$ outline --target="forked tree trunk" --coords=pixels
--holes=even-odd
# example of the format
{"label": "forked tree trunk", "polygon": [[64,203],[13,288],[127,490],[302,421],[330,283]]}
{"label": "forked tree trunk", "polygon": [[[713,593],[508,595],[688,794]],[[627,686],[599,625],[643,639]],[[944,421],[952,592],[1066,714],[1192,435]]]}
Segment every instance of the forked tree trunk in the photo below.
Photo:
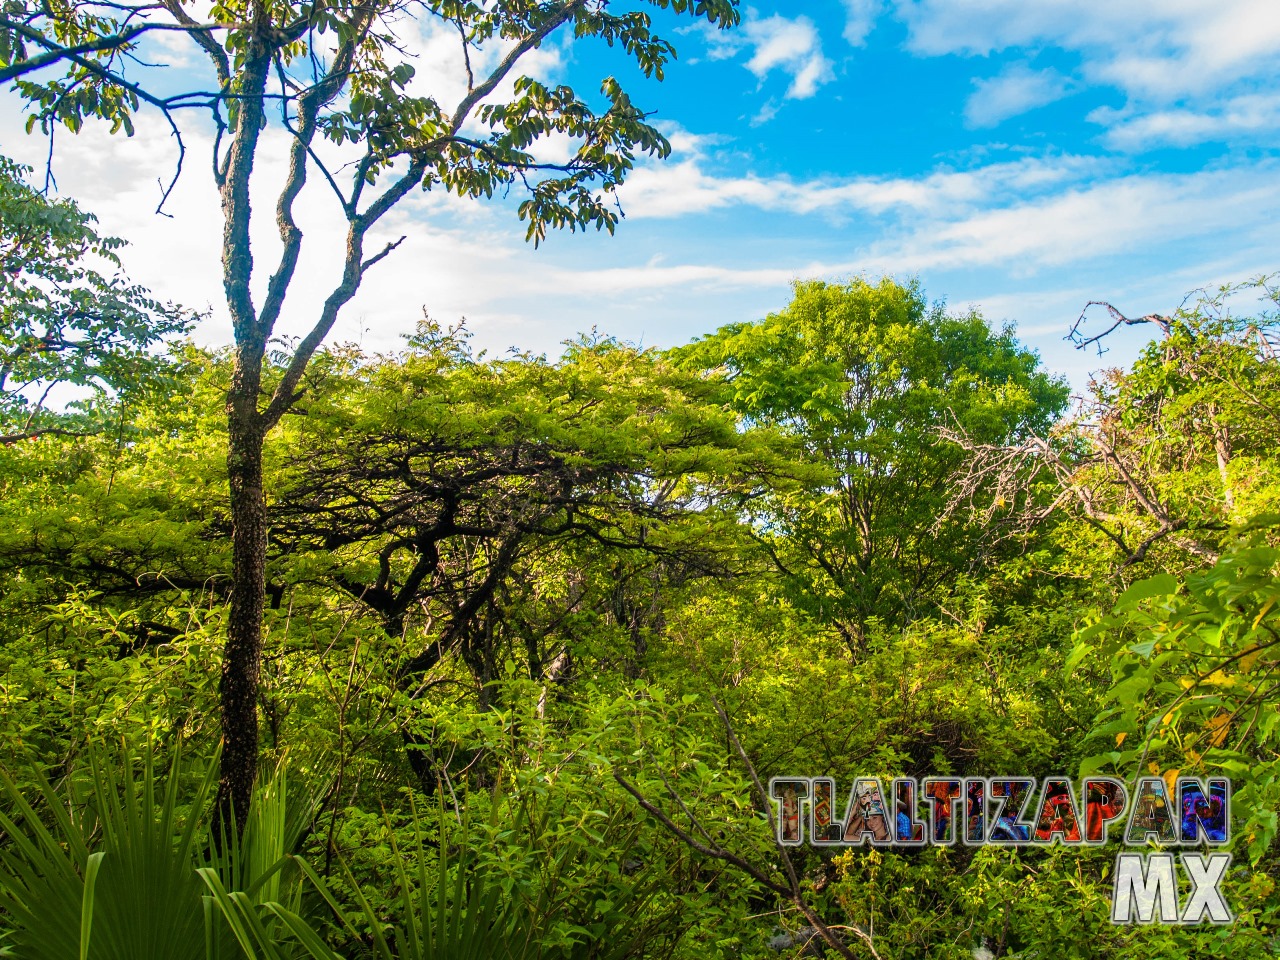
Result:
{"label": "forked tree trunk", "polygon": [[[443,154],[409,153],[409,167],[360,213],[357,188],[346,205],[348,228],[342,277],[327,299],[314,327],[298,344],[266,406],[258,408],[266,343],[273,332],[298,261],[303,236],[293,217],[293,204],[306,184],[309,147],[317,132],[317,114],[338,96],[349,79],[355,57],[381,9],[377,4],[359,8],[349,23],[350,35],[341,41],[324,79],[298,96],[288,174],[275,211],[283,248],[260,311],[255,311],[251,294],[250,181],[261,132],[266,127],[266,88],[269,71],[287,44],[301,40],[301,28],[292,33],[272,25],[273,8],[263,2],[251,5],[253,26],[235,70],[212,40],[214,62],[225,87],[235,89],[237,110],[225,159],[214,161],[224,221],[222,255],[224,288],[235,337],[236,357],[228,399],[228,467],[233,538],[233,578],[226,644],[220,683],[223,749],[214,825],[215,843],[231,825],[241,834],[248,817],[256,773],[258,746],[257,699],[262,650],[267,530],[262,457],[264,437],[296,399],[307,364],[335,323],[340,310],[355,296],[366,270],[389,255],[404,240],[403,236],[366,261],[363,250],[366,232],[421,182],[426,172]],[[457,134],[473,109],[505,78],[519,58],[536,47],[561,24],[573,17],[586,0],[567,0],[521,40],[482,84],[472,87],[455,110],[445,142]],[[359,189],[369,168],[361,167]]]}

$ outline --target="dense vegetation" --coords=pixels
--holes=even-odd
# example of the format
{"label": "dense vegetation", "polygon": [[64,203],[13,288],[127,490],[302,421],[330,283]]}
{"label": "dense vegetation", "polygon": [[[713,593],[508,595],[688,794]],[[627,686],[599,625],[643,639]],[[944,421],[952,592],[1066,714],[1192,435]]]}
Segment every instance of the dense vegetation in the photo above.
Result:
{"label": "dense vegetation", "polygon": [[[294,406],[264,443],[269,526],[260,710],[263,770],[243,834],[211,821],[220,737],[217,684],[232,585],[226,409],[232,357],[177,341],[188,318],[105,271],[115,248],[72,203],[47,203],[5,167],[0,388],[0,953],[16,957],[681,958],[798,956],[804,950],[858,957],[1255,957],[1275,953],[1280,792],[1280,516],[1280,373],[1273,338],[1278,292],[1263,281],[1204,296],[1169,318],[1148,318],[1154,338],[1131,368],[1109,371],[1079,400],[1013,337],[893,279],[799,283],[786,310],[664,352],[593,335],[569,343],[560,357],[476,352],[465,329],[424,319],[399,353],[375,356],[341,345],[315,355]],[[1111,849],[779,850],[758,781],[777,775],[1073,774],[1092,772],[1230,774],[1236,782],[1230,928],[1114,927],[1107,922]],[[288,359],[266,354],[262,390],[271,395]],[[78,390],[70,401],[40,403],[55,382]]]}

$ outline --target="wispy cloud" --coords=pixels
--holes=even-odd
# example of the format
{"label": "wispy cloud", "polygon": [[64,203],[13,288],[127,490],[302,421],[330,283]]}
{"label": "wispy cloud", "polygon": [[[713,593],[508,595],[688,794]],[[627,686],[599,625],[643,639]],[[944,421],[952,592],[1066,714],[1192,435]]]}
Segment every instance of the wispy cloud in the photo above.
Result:
{"label": "wispy cloud", "polygon": [[849,44],[856,47],[863,46],[885,6],[884,0],[842,0],[846,15],[843,37]]}
{"label": "wispy cloud", "polygon": [[956,268],[999,264],[1015,275],[1039,268],[1090,262],[1156,245],[1167,250],[1180,241],[1221,235],[1225,231],[1262,232],[1269,221],[1280,216],[1280,171],[1272,164],[1255,169],[1206,172],[1180,175],[1132,175],[1074,187],[1030,201],[998,206],[948,221],[927,219],[913,224],[901,237],[884,241],[876,250],[875,264],[896,269]]}
{"label": "wispy cloud", "polygon": [[1094,176],[1106,169],[1106,163],[1091,158],[1058,156],[992,163],[969,170],[940,169],[920,177],[828,177],[804,180],[783,176],[722,176],[712,172],[712,159],[695,142],[667,162],[646,164],[635,170],[618,193],[629,218],[676,218],[736,207],[748,207],[797,215],[819,215],[838,221],[855,214],[880,216],[931,211],[940,215],[954,215],[992,203],[1040,195],[1047,190]]}
{"label": "wispy cloud", "polygon": [[1133,175],[1060,190],[1034,200],[1014,200],[975,210],[946,212],[927,209],[838,260],[793,260],[765,266],[731,266],[716,262],[690,263],[653,262],[598,270],[550,271],[535,282],[550,291],[572,280],[575,288],[592,294],[622,296],[639,291],[686,287],[730,289],[773,286],[799,276],[839,277],[862,273],[893,274],[934,273],[994,267],[1017,279],[1069,264],[1101,263],[1148,248],[1242,232],[1263,236],[1280,213],[1280,168],[1272,165],[1254,170],[1234,170],[1181,175]]}
{"label": "wispy cloud", "polygon": [[750,55],[743,65],[762,83],[776,71],[790,78],[790,83],[784,95],[785,99],[806,99],[814,96],[820,87],[834,79],[831,61],[824,55],[820,35],[814,22],[806,16],[790,18],[777,14],[762,18],[753,10],[748,10],[740,29],[730,33],[703,31],[710,45],[709,56],[713,59],[727,59],[749,50]]}
{"label": "wispy cloud", "polygon": [[986,55],[1004,49],[1055,46],[1082,54],[1084,72],[1093,80],[1118,87],[1134,97],[1165,100],[1210,92],[1242,78],[1274,77],[1277,73],[1276,53],[1280,53],[1280,5],[1273,0],[1182,0],[1157,4],[1146,0],[935,0],[898,0],[897,11],[910,28],[909,47],[917,53]]}
{"label": "wispy cloud", "polygon": [[1014,64],[993,78],[974,80],[975,90],[967,102],[965,110],[966,123],[971,127],[983,128],[995,126],[1005,120],[1060,99],[1072,91],[1072,82],[1053,69],[1034,70],[1025,64]]}
{"label": "wispy cloud", "polygon": [[1092,112],[1087,119],[1108,127],[1105,139],[1108,145],[1118,150],[1135,151],[1164,146],[1184,147],[1210,141],[1237,140],[1243,137],[1272,140],[1280,138],[1280,94],[1248,94],[1231,98],[1220,105],[1206,110],[1178,109],[1160,110],[1145,114],[1102,108]]}

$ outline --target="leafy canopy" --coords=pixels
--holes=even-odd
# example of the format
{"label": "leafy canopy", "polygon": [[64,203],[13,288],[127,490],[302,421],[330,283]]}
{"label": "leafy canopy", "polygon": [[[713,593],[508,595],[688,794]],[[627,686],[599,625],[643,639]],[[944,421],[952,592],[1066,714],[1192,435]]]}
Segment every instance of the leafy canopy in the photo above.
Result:
{"label": "leafy canopy", "polygon": [[817,281],[797,283],[791,305],[759,322],[729,325],[675,353],[687,365],[720,375],[729,401],[745,422],[780,429],[798,440],[806,458],[827,471],[822,482],[798,495],[772,498],[764,536],[776,543],[777,559],[808,608],[841,625],[851,643],[861,636],[870,617],[896,621],[923,612],[939,584],[972,564],[980,533],[943,515],[962,451],[939,438],[938,427],[956,422],[967,432],[1001,444],[1048,426],[1066,401],[1066,386],[1039,369],[1037,356],[1019,345],[1010,329],[995,333],[975,311],[958,317],[928,306],[918,284],[900,284],[886,277],[875,284],[859,278],[840,285]]}
{"label": "leafy canopy", "polygon": [[[255,126],[263,124],[268,105],[279,108],[285,125],[318,164],[316,134],[335,147],[360,148],[347,191],[337,188],[343,170],[323,171],[350,216],[356,215],[363,190],[390,172],[399,182],[487,199],[517,183],[527,191],[517,210],[535,244],[545,238],[547,227],[614,229],[620,215],[608,196],[641,153],[665,157],[671,146],[613,76],[604,77],[595,96],[512,72],[522,57],[539,48],[563,26],[578,42],[591,37],[624,51],[644,76],[661,80],[676,48],[654,32],[650,10],[670,11],[724,28],[738,23],[737,0],[640,0],[627,4],[582,0],[476,2],[451,0],[314,3],[217,0],[192,13],[177,1],[123,4],[81,0],[51,4],[15,0],[0,8],[0,82],[11,80],[32,109],[26,128],[50,132],[57,123],[77,132],[92,117],[109,121],[113,130],[134,134],[134,114],[145,104],[162,111],[181,143],[178,111],[208,112],[219,133],[214,175],[234,179],[238,121],[246,110]],[[184,34],[200,46],[214,74],[178,94],[136,63],[150,33]],[[414,19],[430,34],[457,35],[464,70],[446,82],[416,74]],[[536,144],[554,136],[571,144],[568,159],[549,161],[537,155]],[[224,157],[217,156],[225,132],[234,138]],[[440,91],[453,84],[463,91],[456,97]]]}
{"label": "leafy canopy", "polygon": [[[118,253],[126,241],[97,234],[96,219],[69,200],[51,201],[25,180],[30,170],[0,155],[0,443],[10,443],[53,429],[85,428],[86,413],[114,397],[127,399],[129,393],[143,389],[166,365],[152,350],[163,340],[187,330],[191,316],[172,304],[161,304],[123,275]],[[59,386],[78,388],[81,416],[54,414],[46,403]]]}

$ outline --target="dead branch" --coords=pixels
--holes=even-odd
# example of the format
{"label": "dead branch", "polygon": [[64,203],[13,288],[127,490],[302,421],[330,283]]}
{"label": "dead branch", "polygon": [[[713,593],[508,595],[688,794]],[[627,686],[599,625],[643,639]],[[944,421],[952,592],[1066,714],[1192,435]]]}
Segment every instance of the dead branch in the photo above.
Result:
{"label": "dead branch", "polygon": [[[1084,349],[1095,344],[1100,357],[1105,351],[1101,344],[1103,339],[1121,326],[1132,326],[1150,323],[1156,325],[1165,337],[1169,335],[1171,328],[1171,319],[1163,315],[1154,313],[1135,318],[1128,317],[1107,301],[1089,301],[1084,308],[1065,338],[1074,343],[1078,349]],[[1093,306],[1105,307],[1112,321],[1111,326],[1095,336],[1086,338],[1082,329],[1089,310]]]}
{"label": "dead branch", "polygon": [[[1049,437],[1032,436],[1014,444],[985,444],[977,442],[958,424],[938,428],[938,437],[959,447],[967,454],[964,466],[955,475],[953,492],[937,521],[939,525],[962,510],[974,521],[990,527],[1003,522],[1010,536],[1027,532],[1071,503],[1084,521],[1109,539],[1124,556],[1121,569],[1143,561],[1153,545],[1167,538],[1189,552],[1212,563],[1218,557],[1215,550],[1187,534],[1192,525],[1184,518],[1176,517],[1141,477],[1139,465],[1108,436],[1103,422],[1079,417],[1061,424]],[[1107,485],[1123,490],[1122,503],[1134,509],[1139,517],[1154,522],[1136,546],[1131,541],[1133,521],[1105,506]],[[1048,503],[1034,501],[1032,487],[1046,475],[1058,491]]]}

